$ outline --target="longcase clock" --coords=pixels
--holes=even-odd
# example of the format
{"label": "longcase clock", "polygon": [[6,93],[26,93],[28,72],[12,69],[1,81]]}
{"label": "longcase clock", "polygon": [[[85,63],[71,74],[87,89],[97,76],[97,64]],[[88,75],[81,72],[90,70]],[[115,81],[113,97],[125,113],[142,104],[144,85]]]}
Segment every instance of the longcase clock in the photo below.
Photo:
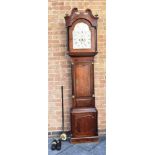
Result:
{"label": "longcase clock", "polygon": [[93,16],[93,15],[90,9],[87,9],[83,12],[79,12],[77,8],[73,8],[71,14],[71,15],[66,14],[65,18],[67,31],[67,54],[71,57],[72,77],[72,97],[71,120],[71,143],[94,142],[98,141],[98,136],[97,115],[97,110],[95,107],[94,81],[94,57],[97,53],[97,24],[98,16]]}

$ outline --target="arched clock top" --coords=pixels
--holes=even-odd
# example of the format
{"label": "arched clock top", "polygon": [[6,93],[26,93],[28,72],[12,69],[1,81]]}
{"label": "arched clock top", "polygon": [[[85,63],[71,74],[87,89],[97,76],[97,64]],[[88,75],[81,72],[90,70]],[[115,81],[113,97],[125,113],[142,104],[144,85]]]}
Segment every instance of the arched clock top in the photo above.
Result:
{"label": "arched clock top", "polygon": [[95,56],[97,53],[97,22],[98,18],[97,16],[93,16],[92,11],[89,9],[87,9],[83,12],[79,12],[77,8],[72,9],[72,10],[70,15],[66,15],[65,18],[66,25],[67,31],[67,36],[66,34],[67,42],[67,51],[65,52],[71,56]]}
{"label": "arched clock top", "polygon": [[91,32],[88,25],[87,24],[83,22],[80,22],[76,24],[73,30],[73,35],[72,33],[73,37],[72,35],[73,39],[73,49],[90,49],[91,47]]}
{"label": "arched clock top", "polygon": [[66,27],[72,26],[72,25],[76,20],[80,19],[84,19],[89,21],[93,27],[96,27],[97,25],[98,15],[93,16],[95,15],[93,15],[91,10],[89,9],[87,9],[83,12],[79,12],[77,8],[73,8],[70,15],[66,14],[65,18],[64,16],[66,23]]}

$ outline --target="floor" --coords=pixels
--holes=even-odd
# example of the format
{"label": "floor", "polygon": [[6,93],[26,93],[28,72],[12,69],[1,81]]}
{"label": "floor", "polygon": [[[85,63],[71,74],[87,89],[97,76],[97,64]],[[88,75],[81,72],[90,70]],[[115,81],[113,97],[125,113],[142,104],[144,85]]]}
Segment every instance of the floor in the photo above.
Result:
{"label": "floor", "polygon": [[62,147],[60,151],[54,151],[56,150],[52,151],[51,148],[51,144],[52,140],[50,137],[48,140],[48,155],[106,155],[106,139],[105,137],[101,137],[98,144],[94,143],[90,143],[76,144],[70,144],[68,141],[62,142]]}

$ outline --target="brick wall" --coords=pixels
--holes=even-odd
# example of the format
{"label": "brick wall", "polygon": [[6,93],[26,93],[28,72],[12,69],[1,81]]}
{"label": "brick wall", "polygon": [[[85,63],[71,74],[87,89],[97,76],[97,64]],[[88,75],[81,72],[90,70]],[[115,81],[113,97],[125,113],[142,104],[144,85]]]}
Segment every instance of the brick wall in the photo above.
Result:
{"label": "brick wall", "polygon": [[66,49],[66,33],[65,22],[64,17],[66,13],[70,14],[71,9],[75,7],[82,11],[88,8],[92,10],[93,14],[99,14],[98,27],[98,53],[95,57],[94,70],[95,68],[95,87],[96,107],[98,110],[98,125],[100,133],[105,129],[105,51],[106,45],[105,41],[106,34],[105,7],[105,0],[49,0],[48,7],[48,48],[49,52],[48,59],[49,57],[48,64],[49,62],[48,69],[48,86],[49,84],[48,93],[49,100],[48,107],[48,131],[54,131],[61,130],[61,85],[65,86],[64,87],[64,100],[65,110],[64,108],[65,116],[65,130],[70,130],[70,117],[69,113],[71,105],[71,68],[69,58],[65,53]]}

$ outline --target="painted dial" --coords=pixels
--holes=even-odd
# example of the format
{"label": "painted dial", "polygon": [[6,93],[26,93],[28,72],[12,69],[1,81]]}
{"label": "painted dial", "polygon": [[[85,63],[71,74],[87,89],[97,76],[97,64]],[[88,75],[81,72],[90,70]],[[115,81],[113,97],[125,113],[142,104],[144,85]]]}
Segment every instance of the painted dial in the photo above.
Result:
{"label": "painted dial", "polygon": [[82,22],[77,24],[76,24],[73,31],[73,49],[90,49],[91,47],[91,31],[89,30],[89,26],[86,24]]}

